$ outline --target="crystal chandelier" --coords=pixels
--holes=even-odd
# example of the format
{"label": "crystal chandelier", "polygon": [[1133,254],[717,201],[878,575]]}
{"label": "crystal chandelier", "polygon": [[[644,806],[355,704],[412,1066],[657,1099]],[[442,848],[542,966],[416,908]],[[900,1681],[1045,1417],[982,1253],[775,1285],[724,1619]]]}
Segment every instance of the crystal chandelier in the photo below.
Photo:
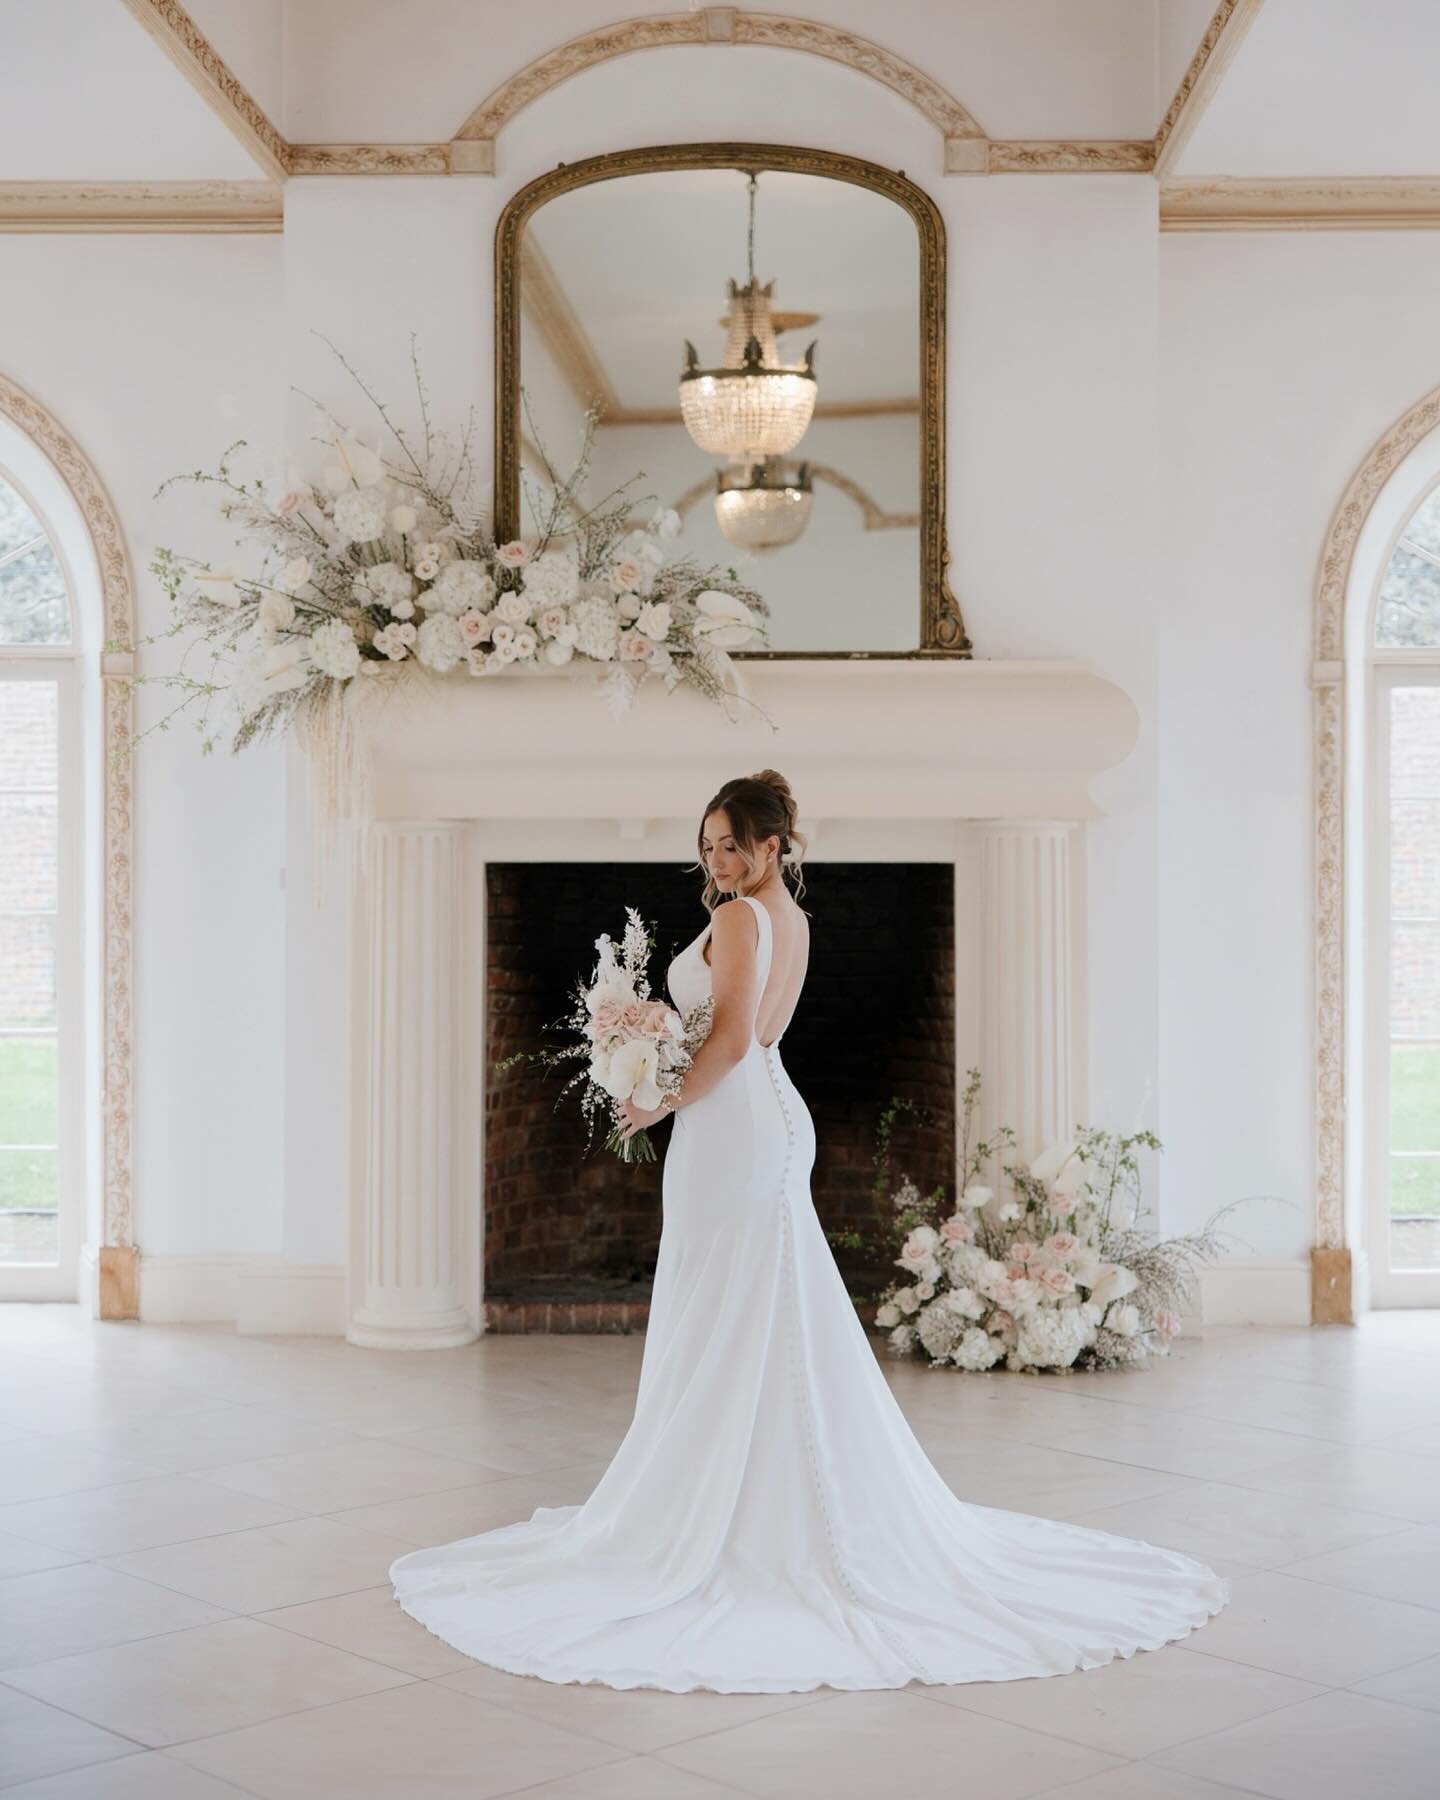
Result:
{"label": "crystal chandelier", "polygon": [[813,494],[809,463],[790,465],[777,455],[748,466],[717,471],[716,515],[719,528],[728,541],[743,549],[760,552],[782,548],[796,541],[805,529],[811,514]]}
{"label": "crystal chandelier", "polygon": [[748,283],[742,288],[731,280],[729,329],[722,367],[702,370],[694,344],[686,340],[687,364],[679,383],[682,418],[691,438],[702,451],[747,463],[793,451],[804,435],[814,411],[817,388],[813,371],[814,341],[809,346],[801,364],[780,363],[770,305],[774,282],[761,289],[754,272],[754,235],[757,176],[752,171],[749,180]]}

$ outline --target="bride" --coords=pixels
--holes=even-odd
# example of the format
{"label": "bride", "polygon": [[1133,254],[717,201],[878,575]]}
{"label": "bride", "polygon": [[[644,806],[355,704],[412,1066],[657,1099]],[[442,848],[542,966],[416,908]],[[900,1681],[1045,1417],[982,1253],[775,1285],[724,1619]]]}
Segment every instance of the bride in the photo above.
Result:
{"label": "bride", "polygon": [[[1011,1680],[1087,1669],[1180,1639],[1227,1604],[1230,1584],[1196,1559],[1142,1541],[961,1500],[928,1460],[891,1392],[835,1265],[809,1193],[816,1144],[812,1118],[781,1061],[780,1042],[801,994],[808,957],[808,921],[784,881],[793,842],[803,845],[789,784],[771,770],[728,782],[705,808],[698,843],[711,922],[668,966],[670,997],[682,1014],[713,993],[713,1029],[683,1079],[663,1172],[663,1228],[632,1424],[585,1503],[537,1509],[529,1519],[397,1558],[389,1570],[400,1607],[448,1644],[491,1666],[556,1681],[682,1691],[785,1692]],[[624,1104],[627,1135],[664,1116]]]}

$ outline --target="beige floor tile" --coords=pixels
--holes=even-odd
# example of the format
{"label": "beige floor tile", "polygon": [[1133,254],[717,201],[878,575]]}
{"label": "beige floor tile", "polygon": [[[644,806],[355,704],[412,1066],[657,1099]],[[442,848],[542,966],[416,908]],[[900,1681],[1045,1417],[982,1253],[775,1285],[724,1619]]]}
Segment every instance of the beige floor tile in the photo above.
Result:
{"label": "beige floor tile", "polygon": [[241,1789],[174,1760],[166,1752],[140,1752],[114,1761],[92,1765],[4,1790],[6,1800],[246,1800]]}
{"label": "beige floor tile", "polygon": [[358,1381],[344,1376],[332,1385],[299,1391],[272,1403],[276,1411],[287,1417],[316,1420],[362,1436],[401,1435],[424,1426],[468,1423],[474,1412],[473,1397],[462,1384],[435,1380],[376,1380],[370,1376]]}
{"label": "beige floor tile", "polygon": [[1248,1790],[1219,1785],[1178,1771],[1163,1769],[1151,1762],[1127,1764],[1096,1777],[1053,1789],[1044,1796],[1044,1800],[1253,1800]]}
{"label": "beige floor tile", "polygon": [[74,1554],[7,1534],[0,1534],[0,1579],[62,1567],[79,1560]]}
{"label": "beige floor tile", "polygon": [[653,1751],[816,1701],[816,1694],[764,1694],[672,1693],[641,1689],[615,1691],[596,1684],[550,1682],[534,1677],[514,1675],[468,1660],[466,1670],[444,1676],[442,1684],[633,1752]]}
{"label": "beige floor tile", "polygon": [[251,1614],[276,1607],[329,1598],[378,1585],[386,1579],[391,1561],[413,1546],[403,1540],[326,1519],[290,1520],[270,1527],[180,1543],[108,1559],[110,1566],[238,1613]]}
{"label": "beige floor tile", "polygon": [[1376,1512],[1414,1522],[1440,1524],[1440,1458],[1371,1445],[1361,1455],[1352,1450],[1329,1449],[1293,1458],[1261,1469],[1239,1472],[1225,1478],[1229,1483],[1295,1499]]}
{"label": "beige floor tile", "polygon": [[1260,1568],[1292,1563],[1302,1556],[1345,1547],[1408,1529],[1406,1521],[1381,1514],[1329,1505],[1314,1500],[1300,1501],[1222,1482],[1196,1483],[1158,1497],[1071,1514],[1076,1523],[1177,1548],[1200,1558],[1231,1555]]}
{"label": "beige floor tile", "polygon": [[1440,1649],[1440,1617],[1431,1609],[1303,1581],[1283,1572],[1264,1571],[1234,1578],[1231,1603],[1186,1644],[1187,1649],[1329,1686],[1342,1686],[1406,1665]]}
{"label": "beige floor tile", "polygon": [[831,1800],[933,1800],[939,1780],[989,1800],[1018,1800],[1111,1767],[1118,1759],[1097,1751],[955,1708],[937,1705],[908,1690],[840,1694],[664,1750],[660,1759],[767,1800],[812,1795]]}
{"label": "beige floor tile", "polygon": [[408,1546],[425,1547],[448,1542],[530,1517],[537,1507],[577,1504],[587,1499],[606,1464],[594,1462],[534,1476],[510,1477],[375,1506],[347,1509],[334,1515],[338,1521],[407,1540]]}
{"label": "beige floor tile", "polygon": [[1285,1566],[1288,1574],[1369,1594],[1440,1609],[1440,1526],[1415,1526],[1343,1549],[1299,1559]]}
{"label": "beige floor tile", "polygon": [[202,1388],[115,1375],[102,1367],[91,1376],[61,1380],[31,1388],[9,1386],[0,1400],[0,1419],[34,1433],[54,1435],[98,1427],[118,1420],[178,1416],[213,1410],[217,1398]]}
{"label": "beige floor tile", "polygon": [[219,1608],[94,1563],[75,1563],[57,1569],[13,1577],[0,1584],[0,1667],[22,1666],[214,1622],[228,1616]]}
{"label": "beige floor tile", "polygon": [[169,1475],[118,1484],[0,1508],[0,1529],[88,1557],[103,1557],[256,1527],[295,1517],[295,1508],[220,1488],[197,1477]]}
{"label": "beige floor tile", "polygon": [[31,1437],[8,1449],[0,1464],[0,1509],[34,1500],[152,1477],[161,1471],[134,1453],[118,1454],[90,1449],[65,1438]]}
{"label": "beige floor tile", "polygon": [[53,1442],[97,1455],[128,1455],[144,1463],[152,1473],[193,1473],[228,1464],[359,1441],[355,1435],[317,1421],[296,1419],[276,1413],[265,1405],[228,1405],[203,1414],[151,1420],[135,1425],[116,1425],[64,1435]]}
{"label": "beige floor tile", "polygon": [[110,1758],[132,1755],[138,1746],[131,1740],[100,1728],[60,1708],[51,1706],[0,1681],[0,1788],[57,1772],[82,1767]]}
{"label": "beige floor tile", "polygon": [[1440,1721],[1431,1713],[1347,1692],[1333,1692],[1157,1754],[1155,1762],[1278,1800],[1434,1800],[1440,1744]]}
{"label": "beige floor tile", "polygon": [[1440,1713],[1440,1654],[1403,1667],[1353,1683],[1354,1691],[1374,1697],[1421,1708]]}
{"label": "beige floor tile", "polygon": [[676,1768],[649,1757],[641,1756],[515,1791],[513,1800],[731,1800],[742,1791]]}
{"label": "beige floor tile", "polygon": [[1179,1646],[1169,1646],[1061,1678],[968,1684],[922,1689],[926,1698],[1131,1759],[1317,1695],[1317,1685],[1215,1659],[1196,1660]]}
{"label": "beige floor tile", "polygon": [[1073,1514],[1092,1507],[1108,1506],[1170,1493],[1182,1487],[1189,1478],[1023,1443],[999,1443],[980,1452],[972,1445],[954,1448],[948,1433],[916,1434],[953,1492],[972,1503],[1011,1509]]}
{"label": "beige floor tile", "polygon": [[176,1758],[231,1781],[262,1800],[432,1800],[486,1800],[620,1759],[625,1754],[595,1740],[491,1705],[437,1683],[423,1682],[363,1700],[344,1702],[174,1748]]}
{"label": "beige floor tile", "polygon": [[449,1646],[401,1610],[388,1579],[380,1585],[333,1598],[269,1610],[255,1615],[260,1621],[323,1642],[426,1680],[475,1666],[472,1659]]}
{"label": "beige floor tile", "polygon": [[134,1643],[6,1671],[4,1681],[41,1700],[151,1748],[210,1736],[264,1720],[410,1684],[406,1674],[248,1619],[231,1619]]}
{"label": "beige floor tile", "polygon": [[203,1478],[225,1488],[265,1498],[304,1513],[327,1513],[473,1485],[478,1478],[474,1464],[439,1457],[382,1438],[362,1437],[340,1444],[207,1468]]}
{"label": "beige floor tile", "polygon": [[1030,1441],[1109,1460],[1210,1480],[1228,1480],[1242,1472],[1267,1467],[1294,1456],[1297,1439],[1286,1434],[1208,1420],[1169,1411],[1152,1413],[1115,1407],[1118,1417],[1101,1429],[1087,1427],[1084,1431],[1046,1430],[1031,1435]]}

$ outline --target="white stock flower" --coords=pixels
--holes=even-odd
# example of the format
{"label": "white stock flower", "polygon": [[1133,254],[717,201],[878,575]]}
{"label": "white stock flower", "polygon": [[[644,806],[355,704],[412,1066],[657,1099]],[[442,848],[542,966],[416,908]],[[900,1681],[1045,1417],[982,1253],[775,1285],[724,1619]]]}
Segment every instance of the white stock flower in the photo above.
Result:
{"label": "white stock flower", "polygon": [[455,667],[466,653],[466,645],[456,619],[444,613],[436,613],[426,618],[418,628],[417,655],[423,664],[439,673],[444,673]]}
{"label": "white stock flower", "polygon": [[468,611],[488,611],[496,594],[495,582],[484,565],[476,561],[458,560],[445,565],[424,596],[424,604],[428,612],[443,614],[455,618]]}
{"label": "white stock flower", "polygon": [[334,503],[332,515],[337,534],[347,542],[368,542],[382,537],[385,529],[385,507],[383,495],[376,490],[362,488],[348,490],[338,495]]}
{"label": "white stock flower", "polygon": [[915,1326],[903,1322],[890,1333],[888,1341],[892,1348],[901,1354],[911,1350],[916,1340]]}
{"label": "white stock flower", "polygon": [[319,671],[336,679],[346,679],[355,674],[360,664],[360,653],[351,628],[343,619],[328,619],[318,626],[310,636],[311,658]]}
{"label": "white stock flower", "polygon": [[713,648],[727,650],[745,647],[758,633],[758,619],[750,607],[736,596],[717,590],[707,590],[696,596],[695,603],[699,613],[692,628],[697,639]]}

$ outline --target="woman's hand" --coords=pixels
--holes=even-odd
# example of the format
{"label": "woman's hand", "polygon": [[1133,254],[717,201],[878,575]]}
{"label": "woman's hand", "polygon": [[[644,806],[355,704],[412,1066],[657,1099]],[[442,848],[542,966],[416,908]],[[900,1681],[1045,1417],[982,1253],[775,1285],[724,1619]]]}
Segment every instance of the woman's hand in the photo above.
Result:
{"label": "woman's hand", "polygon": [[630,1098],[617,1103],[616,1114],[622,1126],[621,1136],[627,1141],[638,1131],[647,1129],[673,1109],[666,1107],[650,1109],[639,1108]]}

